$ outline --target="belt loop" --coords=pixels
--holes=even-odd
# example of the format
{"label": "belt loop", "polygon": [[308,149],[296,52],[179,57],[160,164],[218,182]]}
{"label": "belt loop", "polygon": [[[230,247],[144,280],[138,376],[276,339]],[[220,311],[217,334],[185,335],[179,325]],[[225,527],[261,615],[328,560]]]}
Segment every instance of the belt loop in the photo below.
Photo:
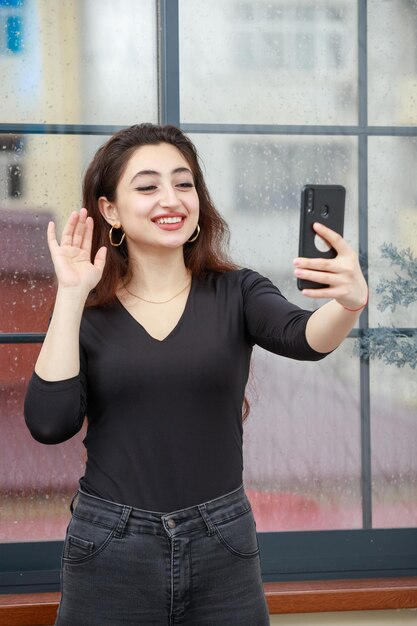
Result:
{"label": "belt loop", "polygon": [[[73,497],[70,503],[70,511],[72,515],[73,513],[75,508],[78,501],[78,497],[79,493],[78,490]],[[77,498],[77,503],[76,501]]]}
{"label": "belt loop", "polygon": [[213,524],[206,510],[206,505],[201,503],[198,507],[200,513],[207,527],[208,532],[207,533],[208,536],[211,536],[215,534],[215,529]]}
{"label": "belt loop", "polygon": [[132,507],[128,506],[123,506],[123,510],[116,528],[114,534],[115,537],[121,538],[123,535],[124,530],[130,514],[132,510]]}

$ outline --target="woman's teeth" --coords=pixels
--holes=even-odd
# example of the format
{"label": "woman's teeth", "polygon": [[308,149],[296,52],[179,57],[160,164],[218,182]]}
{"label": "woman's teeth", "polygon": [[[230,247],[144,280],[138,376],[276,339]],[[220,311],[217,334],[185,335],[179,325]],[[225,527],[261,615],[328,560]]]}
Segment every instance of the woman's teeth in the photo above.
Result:
{"label": "woman's teeth", "polygon": [[180,217],[170,217],[168,218],[161,218],[156,220],[157,223],[160,224],[171,224],[180,222],[183,219]]}

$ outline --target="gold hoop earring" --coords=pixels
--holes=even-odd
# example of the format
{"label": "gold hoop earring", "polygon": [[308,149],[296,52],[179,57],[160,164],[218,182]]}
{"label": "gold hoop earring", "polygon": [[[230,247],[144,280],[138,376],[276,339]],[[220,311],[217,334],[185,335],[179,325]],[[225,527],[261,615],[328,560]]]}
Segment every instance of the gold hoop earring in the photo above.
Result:
{"label": "gold hoop earring", "polygon": [[198,237],[200,233],[200,229],[201,231],[199,224],[197,224],[197,231],[196,235],[192,238],[188,240],[187,239],[187,243],[191,243],[195,241]]}
{"label": "gold hoop earring", "polygon": [[[123,233],[118,243],[114,243],[112,239],[113,229],[116,227],[113,225],[110,230],[109,232],[109,236],[110,244],[114,247],[118,247],[121,245],[125,238],[125,233]],[[117,230],[121,230],[121,226],[119,226],[118,228],[117,226]]]}

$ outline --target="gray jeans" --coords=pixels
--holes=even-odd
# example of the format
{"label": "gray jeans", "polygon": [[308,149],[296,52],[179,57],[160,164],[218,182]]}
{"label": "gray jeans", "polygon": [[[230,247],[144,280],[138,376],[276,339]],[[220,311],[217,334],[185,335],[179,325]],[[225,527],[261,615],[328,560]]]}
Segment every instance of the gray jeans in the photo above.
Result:
{"label": "gray jeans", "polygon": [[147,511],[115,503],[78,491],[71,505],[73,515],[67,530],[62,557],[61,587],[62,595],[56,626],[157,626],[268,626],[270,622],[262,585],[256,528],[250,504],[242,486],[232,492],[208,502],[170,513]]}

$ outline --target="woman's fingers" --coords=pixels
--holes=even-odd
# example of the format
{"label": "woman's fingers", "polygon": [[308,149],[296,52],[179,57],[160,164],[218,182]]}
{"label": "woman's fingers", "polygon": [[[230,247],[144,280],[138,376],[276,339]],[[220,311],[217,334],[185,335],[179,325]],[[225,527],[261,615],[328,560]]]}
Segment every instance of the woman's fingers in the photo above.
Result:
{"label": "woman's fingers", "polygon": [[294,272],[296,277],[304,280],[311,281],[324,284],[331,286],[335,286],[338,281],[338,275],[334,273],[325,272],[298,268]]}
{"label": "woman's fingers", "polygon": [[48,222],[47,235],[47,241],[49,249],[51,253],[51,254],[58,249],[59,249],[59,245],[56,239],[56,230],[55,225],[53,221]]}
{"label": "woman's fingers", "polygon": [[[356,279],[356,273],[353,265],[345,262],[337,261],[337,259],[333,259],[333,264],[310,263],[305,267],[296,267],[294,271],[295,276],[300,279],[328,285],[328,290],[324,296],[321,289],[308,290],[309,292],[313,291],[316,297],[337,297],[341,295],[355,283]],[[329,269],[332,271],[322,271],[321,266]],[[337,290],[337,293],[333,291],[329,291],[330,289]],[[303,291],[304,295],[307,295],[304,289]]]}
{"label": "woman's fingers", "polygon": [[93,219],[87,215],[87,211],[84,207],[79,213],[75,211],[71,213],[63,230],[60,246],[57,241],[55,224],[51,221],[48,225],[47,238],[59,285],[63,287],[74,287],[91,290],[101,278],[105,265],[107,248],[102,246],[98,251],[92,264],[91,259],[91,251],[93,231]]}
{"label": "woman's fingers", "polygon": [[332,230],[319,222],[316,222],[312,225],[315,232],[328,242],[336,251],[338,254],[343,254],[349,251],[351,249],[346,242],[340,234]]}
{"label": "woman's fingers", "polygon": [[316,222],[313,229],[337,251],[337,257],[330,259],[316,258],[295,258],[294,263],[294,273],[297,278],[323,284],[329,286],[324,288],[302,290],[303,295],[313,298],[335,298],[342,306],[354,309],[361,306],[365,299],[367,290],[366,282],[363,276],[357,256],[354,251],[339,234]]}
{"label": "woman's fingers", "polygon": [[307,258],[301,257],[294,259],[294,268],[300,268],[313,270],[317,271],[330,272],[334,271],[334,259],[326,259],[317,257],[313,258]]}
{"label": "woman's fingers", "polygon": [[299,257],[293,260],[296,267],[300,267],[317,270],[318,271],[328,271],[330,272],[337,271],[337,267],[341,259],[349,259],[348,263],[351,263],[353,258],[356,256],[354,251],[338,233],[316,222],[314,226],[317,233],[322,237],[336,250],[337,254],[336,258],[331,258],[311,257],[313,258]]}
{"label": "woman's fingers", "polygon": [[78,220],[75,225],[72,240],[72,246],[80,247],[81,249],[85,231],[85,226],[87,217],[87,213],[85,209],[81,209],[78,215]]}
{"label": "woman's fingers", "polygon": [[63,229],[61,237],[61,246],[72,245],[72,240],[75,227],[78,221],[78,213],[74,210],[70,215]]}
{"label": "woman's fingers", "polygon": [[316,299],[325,298],[331,299],[332,298],[337,298],[337,293],[334,289],[330,288],[323,288],[319,289],[303,289],[301,293],[305,296]]}
{"label": "woman's fingers", "polygon": [[91,251],[93,231],[93,220],[90,216],[86,218],[85,226],[81,243],[81,248],[90,254]]}
{"label": "woman's fingers", "polygon": [[56,260],[59,257],[64,257],[73,261],[77,259],[90,262],[93,230],[93,221],[91,217],[87,216],[87,210],[83,207],[78,214],[75,210],[71,213],[64,227],[61,239],[61,245],[58,244],[56,237],[56,228],[54,222],[51,221],[48,226],[47,235],[48,244],[52,258]]}
{"label": "woman's fingers", "polygon": [[105,265],[107,250],[108,249],[104,246],[98,250],[94,260],[94,266],[102,273],[104,269]]}
{"label": "woman's fingers", "polygon": [[71,213],[64,227],[61,237],[61,246],[73,246],[80,247],[83,237],[87,215],[87,210],[83,207],[80,212],[74,211]]}

